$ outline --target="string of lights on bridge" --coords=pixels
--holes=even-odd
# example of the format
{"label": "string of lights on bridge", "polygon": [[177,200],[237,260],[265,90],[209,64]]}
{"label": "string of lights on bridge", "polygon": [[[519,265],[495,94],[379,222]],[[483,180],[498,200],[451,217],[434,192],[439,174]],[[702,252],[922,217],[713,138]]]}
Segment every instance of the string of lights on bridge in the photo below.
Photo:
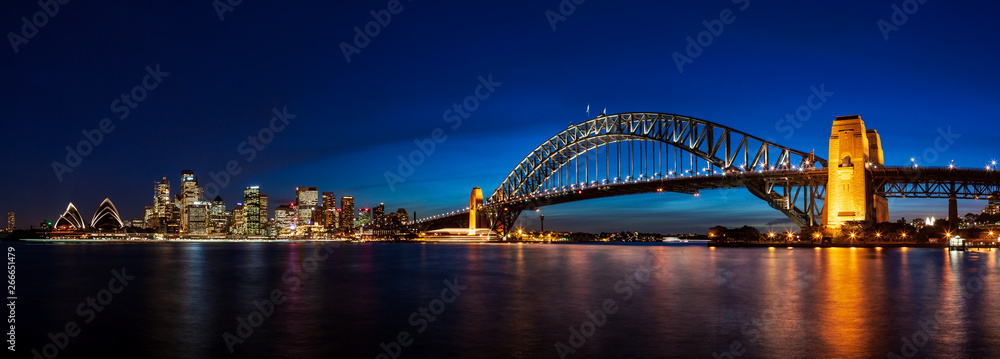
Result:
{"label": "string of lights on bridge", "polygon": [[[484,205],[485,206],[530,200],[539,196],[557,195],[576,192],[582,195],[582,190],[597,187],[606,186],[623,185],[675,178],[688,178],[700,176],[711,176],[716,175],[723,177],[735,173],[747,173],[746,164],[740,164],[739,171],[733,170],[724,170],[711,167],[706,167],[694,173],[690,170],[685,170],[680,173],[668,170],[665,174],[655,173],[649,177],[642,173],[638,177],[627,176],[623,178],[615,177],[609,182],[608,178],[600,181],[581,182],[577,184],[572,184],[555,189],[551,188],[536,192],[533,196],[519,196],[504,202]],[[803,166],[791,165],[786,161],[780,166],[772,166],[762,163],[757,167],[756,173],[783,171],[794,171],[803,172],[807,170],[821,170],[811,164],[806,159]],[[470,212],[470,206],[459,209],[409,222],[408,224],[414,224]],[[993,159],[985,164],[985,171],[997,171],[997,160]],[[915,158],[911,158],[911,168],[920,168]],[[946,168],[953,169],[958,168],[953,159]],[[870,161],[865,166],[874,169],[880,168]],[[697,197],[701,195],[696,191],[693,195]],[[656,191],[662,193],[662,187]]]}

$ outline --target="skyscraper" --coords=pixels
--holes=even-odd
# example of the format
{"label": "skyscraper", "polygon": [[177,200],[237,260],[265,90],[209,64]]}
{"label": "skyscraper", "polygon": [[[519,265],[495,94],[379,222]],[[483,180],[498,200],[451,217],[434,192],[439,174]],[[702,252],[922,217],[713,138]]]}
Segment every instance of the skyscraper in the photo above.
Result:
{"label": "skyscraper", "polygon": [[185,217],[186,217],[187,229],[184,233],[202,235],[207,233],[209,219],[208,210],[208,204],[202,201],[198,201],[191,205],[187,206]]}
{"label": "skyscraper", "polygon": [[260,194],[260,212],[262,228],[265,228],[269,220],[268,195],[264,194]]}
{"label": "skyscraper", "polygon": [[226,212],[226,206],[220,195],[215,198],[210,204],[209,211],[209,226],[208,232],[213,233],[221,233],[223,234],[228,233],[228,220]]}
{"label": "skyscraper", "polygon": [[169,210],[168,206],[171,202],[169,183],[164,176],[161,181],[156,184],[154,190],[154,217],[158,219],[162,222],[162,218],[165,218],[169,216]]}
{"label": "skyscraper", "polygon": [[145,206],[143,213],[143,228],[152,228],[151,225],[153,224],[154,214],[154,206]]}
{"label": "skyscraper", "polygon": [[316,187],[296,187],[296,204],[298,207],[298,216],[300,223],[308,224],[312,224],[313,213],[318,203],[318,191]]}
{"label": "skyscraper", "polygon": [[397,214],[397,219],[400,223],[398,224],[402,225],[405,225],[408,221],[408,216],[407,211],[403,208],[398,208],[396,212]]}
{"label": "skyscraper", "polygon": [[202,201],[203,192],[202,188],[198,186],[198,179],[191,170],[186,169],[181,172],[181,181],[182,186],[180,195],[181,199],[178,205],[182,210],[181,229],[184,233],[188,232],[187,221],[187,210],[189,206],[195,205],[196,202]]}
{"label": "skyscraper", "polygon": [[13,212],[8,212],[7,217],[7,232],[13,232],[15,228],[15,213]]}
{"label": "skyscraper", "polygon": [[332,230],[337,228],[337,222],[336,199],[333,192],[322,192],[322,201],[323,223],[322,223],[327,230]]}
{"label": "skyscraper", "polygon": [[275,227],[278,229],[279,233],[290,231],[296,215],[296,210],[292,204],[282,204],[275,208]]}
{"label": "skyscraper", "polygon": [[237,203],[232,213],[232,224],[230,227],[230,233],[236,235],[245,235],[245,224],[244,207],[243,203]]}
{"label": "skyscraper", "polygon": [[340,229],[342,233],[349,234],[353,234],[354,216],[354,201],[353,197],[349,196],[343,196],[341,199],[341,210],[339,215],[340,219]]}
{"label": "skyscraper", "polygon": [[260,193],[258,185],[245,188],[244,192],[243,213],[244,220],[243,222],[244,234],[247,235],[263,235],[261,223]]}
{"label": "skyscraper", "polygon": [[384,207],[384,203],[380,203],[379,205],[373,208],[372,212],[372,216],[371,220],[374,227],[379,228],[383,228],[386,224],[386,219]]}

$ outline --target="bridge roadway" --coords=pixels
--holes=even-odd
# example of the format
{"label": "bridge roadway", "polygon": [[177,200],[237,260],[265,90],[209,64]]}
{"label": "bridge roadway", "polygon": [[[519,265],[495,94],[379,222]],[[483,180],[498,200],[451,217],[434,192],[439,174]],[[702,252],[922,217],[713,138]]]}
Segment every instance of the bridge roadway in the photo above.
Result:
{"label": "bridge roadway", "polygon": [[[641,178],[610,183],[606,182],[539,191],[533,196],[518,197],[507,201],[484,204],[484,210],[501,208],[515,212],[553,205],[599,198],[646,193],[671,192],[697,195],[703,190],[746,187],[757,188],[759,184],[826,187],[829,170],[825,168],[807,169],[802,168],[764,171],[729,170],[722,173],[705,175],[658,178]],[[994,193],[1000,192],[1000,172],[993,170],[940,167],[879,167],[869,169],[875,182],[877,193],[888,198],[936,198],[985,199]],[[422,219],[412,224],[423,230],[447,227],[467,227],[469,208]]]}

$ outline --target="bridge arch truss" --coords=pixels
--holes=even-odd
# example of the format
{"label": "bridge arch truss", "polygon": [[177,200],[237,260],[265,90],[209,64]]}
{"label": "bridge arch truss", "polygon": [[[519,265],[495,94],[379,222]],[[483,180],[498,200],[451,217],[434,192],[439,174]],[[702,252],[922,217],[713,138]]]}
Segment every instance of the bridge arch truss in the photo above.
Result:
{"label": "bridge arch truss", "polygon": [[[715,187],[746,187],[753,194],[784,213],[798,225],[819,225],[822,215],[822,202],[825,196],[825,176],[808,176],[828,166],[827,161],[810,153],[790,149],[728,127],[696,118],[664,113],[636,112],[600,116],[582,123],[572,125],[541,144],[517,165],[487,200],[484,206],[488,208],[530,208],[536,199],[552,193],[590,189],[595,187],[671,181],[689,181],[700,176],[722,178]],[[670,185],[668,191],[697,194],[698,187],[682,188]]]}

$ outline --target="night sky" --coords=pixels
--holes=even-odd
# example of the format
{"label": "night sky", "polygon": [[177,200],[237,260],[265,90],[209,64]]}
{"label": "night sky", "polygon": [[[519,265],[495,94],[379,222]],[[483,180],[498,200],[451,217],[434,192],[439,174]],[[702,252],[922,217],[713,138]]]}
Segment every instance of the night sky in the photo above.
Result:
{"label": "night sky", "polygon": [[[58,217],[70,201],[88,218],[106,196],[116,203],[124,219],[141,217],[143,206],[152,204],[153,184],[165,175],[178,192],[181,170],[193,169],[203,185],[218,182],[211,177],[235,160],[240,170],[220,192],[230,208],[241,199],[244,186],[259,185],[273,206],[292,201],[295,186],[317,186],[319,190],[354,196],[359,208],[385,203],[388,211],[402,206],[422,217],[465,207],[472,186],[481,186],[487,196],[526,154],[571,123],[581,122],[605,109],[610,113],[641,111],[677,113],[719,123],[786,146],[826,157],[831,122],[835,116],[858,114],[882,135],[886,165],[908,165],[912,156],[922,165],[980,167],[1000,156],[996,113],[1000,33],[997,3],[928,1],[915,9],[901,1],[768,2],[759,0],[663,2],[590,0],[576,6],[564,19],[557,18],[560,1],[433,2],[404,0],[380,32],[346,61],[341,43],[354,45],[355,29],[374,20],[370,12],[386,10],[388,1],[317,2],[244,1],[220,16],[212,1],[74,1],[60,5],[54,16],[39,16],[45,25],[22,33],[23,19],[44,10],[37,1],[13,0],[0,4],[0,27],[6,35],[0,50],[0,117],[3,123],[0,188],[0,212],[16,211],[19,229]],[[703,192],[700,197],[678,194],[646,194],[545,207],[546,229],[576,231],[702,232],[715,224],[790,227],[784,216],[742,189]],[[439,127],[447,137],[403,183],[387,186],[385,171],[397,172],[399,161]],[[474,92],[481,76],[501,84],[456,128],[444,119],[448,110]],[[947,200],[890,200],[890,219],[947,215]],[[679,70],[673,53],[685,54],[689,36],[695,38],[725,10],[733,12],[719,35]],[[67,165],[67,146],[75,147],[106,118],[113,128],[71,171],[57,175],[53,162]],[[814,86],[834,93],[795,130],[778,121],[804,105]],[[259,149],[243,142],[269,127],[275,107],[294,116]],[[986,201],[960,201],[960,213],[980,212]],[[933,148],[942,132],[961,136],[941,151]],[[131,107],[120,102],[123,93],[146,94]],[[152,90],[132,90],[159,66],[160,76],[145,81]],[[912,12],[897,14],[893,22],[894,4]]]}

